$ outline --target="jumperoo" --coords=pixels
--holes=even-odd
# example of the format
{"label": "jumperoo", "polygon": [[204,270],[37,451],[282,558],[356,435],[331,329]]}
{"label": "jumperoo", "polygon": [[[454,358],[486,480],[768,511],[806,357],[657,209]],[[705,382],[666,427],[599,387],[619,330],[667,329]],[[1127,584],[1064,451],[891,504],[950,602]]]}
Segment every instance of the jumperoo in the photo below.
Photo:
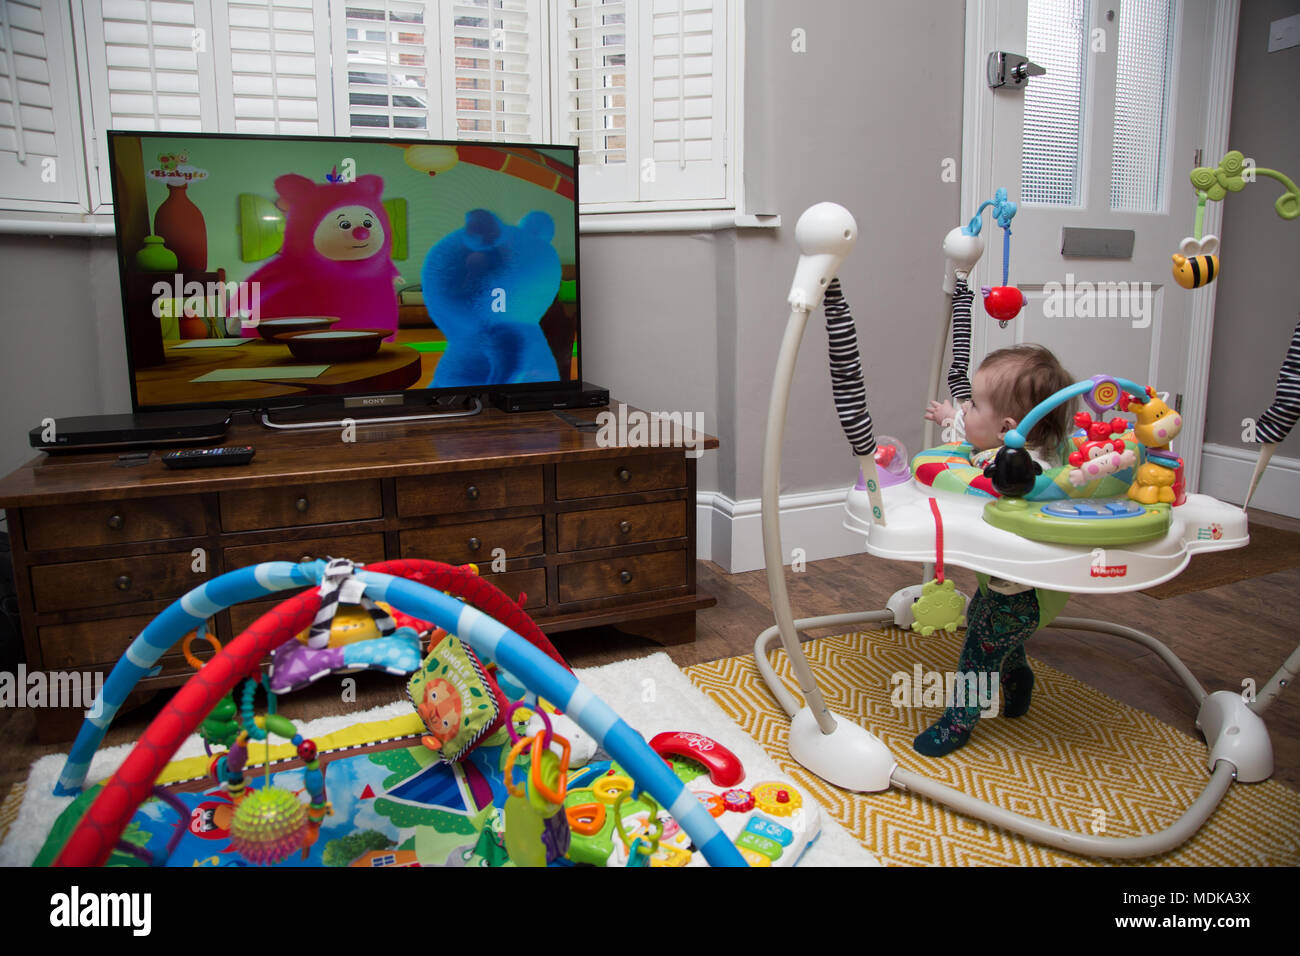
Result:
{"label": "jumperoo", "polygon": [[[1249,542],[1245,509],[1182,488],[1182,462],[1169,448],[1183,422],[1152,387],[1103,373],[1076,382],[1035,406],[1007,435],[995,459],[984,469],[972,465],[969,443],[934,444],[928,422],[925,448],[910,460],[893,440],[878,443],[868,408],[856,328],[836,275],[859,235],[855,219],[845,208],[827,201],[806,209],[795,228],[800,255],[788,301],[791,310],[776,364],[765,438],[762,491],[763,540],[768,584],[776,622],[755,639],[755,661],[767,685],[791,720],[788,746],[791,758],[836,787],[859,792],[903,789],[1050,847],[1084,855],[1135,859],[1167,853],[1191,838],[1210,818],[1232,784],[1263,781],[1273,773],[1273,748],[1261,716],[1300,669],[1299,646],[1251,700],[1233,690],[1206,691],[1173,652],[1155,637],[1130,627],[1097,619],[1056,616],[1070,594],[1104,595],[1152,587],[1180,575],[1193,554],[1244,547]],[[1206,742],[1209,777],[1201,793],[1169,827],[1146,836],[1114,837],[1073,831],[993,805],[900,766],[880,737],[828,708],[799,641],[798,630],[886,623],[927,634],[963,624],[966,601],[943,576],[944,563],[972,569],[982,582],[1003,581],[1036,591],[1042,611],[1038,625],[1118,636],[1154,652],[1169,666],[1197,706],[1196,723]],[[796,358],[809,317],[825,301],[831,379],[837,415],[858,462],[857,480],[847,493],[844,526],[865,536],[868,555],[923,564],[922,583],[897,591],[882,609],[794,619],[785,578],[779,512],[782,443]],[[999,322],[1013,318],[1024,304],[1019,290],[1006,284],[1011,217],[1016,210],[1002,189],[967,223],[946,236],[945,331],[936,344],[927,397],[936,394],[950,334],[953,360],[947,380],[954,402],[970,397],[970,273],[984,252],[978,217],[987,206],[1004,230],[1003,286],[984,290],[986,311]],[[1071,464],[1044,471],[1029,461],[1025,437],[1044,414],[1077,396],[1091,408],[1090,422],[1107,439]],[[1300,325],[1279,375],[1276,400],[1259,420],[1262,451],[1251,492],[1272,450],[1300,417]],[[1241,188],[1240,153],[1229,153],[1218,170],[1193,170],[1199,205]],[[780,639],[804,701],[796,698],[768,661],[770,645]],[[1287,190],[1276,209],[1287,220],[1300,215],[1300,193],[1278,173]],[[1187,268],[1189,245],[1173,257],[1175,279]],[[1099,549],[1106,567],[1124,567],[1123,576],[1096,572]],[[1087,429],[1068,446],[1078,452],[1092,438]],[[1136,414],[1135,424],[1117,417],[1122,410]]]}

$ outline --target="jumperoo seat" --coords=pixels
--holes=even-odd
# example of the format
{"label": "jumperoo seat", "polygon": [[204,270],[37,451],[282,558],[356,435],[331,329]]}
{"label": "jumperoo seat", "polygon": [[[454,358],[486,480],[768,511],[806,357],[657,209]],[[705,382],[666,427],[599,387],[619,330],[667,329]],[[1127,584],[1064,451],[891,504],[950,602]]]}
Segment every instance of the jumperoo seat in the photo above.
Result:
{"label": "jumperoo seat", "polygon": [[[1155,425],[1156,394],[1133,383],[1101,376],[1074,385],[1031,411],[1007,437],[998,457],[1019,462],[1013,473],[1025,475],[1024,438],[1052,403],[1094,390],[1088,398],[1138,403],[1136,432],[1148,451],[1126,495],[1091,499],[1088,474],[1078,476],[1079,492],[1031,500],[1018,497],[1038,481],[999,483],[996,459],[990,489],[939,490],[916,481],[881,483],[854,322],[834,276],[857,236],[857,223],[844,208],[824,202],[805,211],[795,230],[802,254],[788,301],[791,311],[776,367],[765,442],[762,511],[766,569],[776,622],[755,639],[755,662],[775,698],[792,719],[788,748],[793,759],[834,785],[864,793],[898,787],[1049,846],[1079,854],[1115,858],[1140,858],[1166,853],[1188,840],[1211,816],[1233,782],[1256,782],[1272,775],[1272,745],[1260,715],[1300,670],[1298,647],[1251,702],[1235,691],[1206,692],[1173,652],[1152,636],[1123,625],[1082,618],[1055,618],[1052,627],[1107,633],[1138,643],[1158,655],[1184,684],[1197,707],[1196,723],[1207,741],[1209,778],[1202,793],[1171,826],[1150,835],[1120,838],[1070,831],[975,798],[898,765],[884,743],[861,726],[830,711],[800,645],[797,630],[888,623],[908,626],[920,586],[898,591],[885,608],[794,620],[785,580],[779,514],[780,461],[786,413],[797,353],[807,320],[825,296],[831,375],[837,412],[860,465],[859,482],[847,493],[845,526],[864,534],[869,555],[923,563],[922,581],[929,579],[938,553],[937,526],[942,525],[942,561],[1055,593],[1114,593],[1153,586],[1177,576],[1194,553],[1242,547],[1249,541],[1244,510],[1203,495],[1175,493],[1169,423],[1176,415],[1162,405]],[[964,279],[983,252],[975,217],[955,243],[944,243],[950,259],[946,321],[952,320],[954,367],[948,379],[955,398],[969,358],[969,293]],[[799,703],[767,660],[768,645],[781,639],[805,703]],[[929,394],[936,394],[948,334],[938,340]],[[1014,204],[1002,203],[1005,219],[1014,213]]]}

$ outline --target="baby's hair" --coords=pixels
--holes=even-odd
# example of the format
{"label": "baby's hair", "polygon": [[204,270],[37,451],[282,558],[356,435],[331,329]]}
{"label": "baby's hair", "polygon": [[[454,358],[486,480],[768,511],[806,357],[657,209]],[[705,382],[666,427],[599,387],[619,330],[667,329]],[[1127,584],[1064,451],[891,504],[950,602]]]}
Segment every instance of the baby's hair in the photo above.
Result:
{"label": "baby's hair", "polygon": [[[981,361],[980,369],[1006,372],[993,376],[990,399],[997,414],[1021,421],[1037,405],[1061,389],[1073,384],[1073,378],[1049,349],[1037,344],[1024,344],[991,352]],[[1072,419],[1072,401],[1067,401],[1044,416],[1025,437],[1027,445],[1055,452],[1070,432]]]}

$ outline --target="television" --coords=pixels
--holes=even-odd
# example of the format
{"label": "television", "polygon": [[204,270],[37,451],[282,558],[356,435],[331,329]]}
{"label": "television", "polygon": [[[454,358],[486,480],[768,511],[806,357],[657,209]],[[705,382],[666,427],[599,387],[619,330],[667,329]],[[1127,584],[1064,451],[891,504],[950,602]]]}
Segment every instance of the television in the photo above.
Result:
{"label": "television", "polygon": [[308,405],[436,405],[452,396],[576,387],[582,382],[578,294],[577,147],[448,141],[112,131],[108,136],[121,288],[133,409],[136,413],[204,408],[259,409]]}

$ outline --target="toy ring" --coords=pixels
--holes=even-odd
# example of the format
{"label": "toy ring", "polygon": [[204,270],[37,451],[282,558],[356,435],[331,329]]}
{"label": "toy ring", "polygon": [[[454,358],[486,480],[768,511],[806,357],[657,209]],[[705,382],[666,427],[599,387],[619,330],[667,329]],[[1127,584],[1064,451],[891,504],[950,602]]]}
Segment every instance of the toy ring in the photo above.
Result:
{"label": "toy ring", "polygon": [[650,849],[642,851],[648,857],[659,850],[659,843],[664,831],[664,823],[659,817],[659,805],[648,793],[643,793],[640,799],[649,806],[649,819],[645,828],[637,832],[635,840],[628,835],[624,827],[620,807],[630,791],[624,791],[615,802],[613,809],[615,828],[625,847],[631,847],[633,843],[648,840]]}
{"label": "toy ring", "polygon": [[525,789],[516,789],[513,780],[515,765],[524,750],[535,738],[527,737],[518,740],[509,752],[505,765],[504,782],[509,793],[513,796],[524,799],[528,796]]}
{"label": "toy ring", "polygon": [[222,651],[222,646],[215,636],[209,633],[200,634],[196,631],[187,635],[182,644],[182,651],[187,663],[197,671],[202,669],[204,662],[191,651],[191,643],[196,637],[200,637],[208,642],[216,655]]}
{"label": "toy ring", "polygon": [[530,710],[541,717],[544,727],[545,742],[547,747],[552,743],[554,736],[553,728],[549,717],[539,704],[535,707],[529,707],[522,701],[515,701],[506,709],[505,723],[512,743],[518,743],[521,739],[515,731],[513,717],[514,713],[522,707]]}
{"label": "toy ring", "polygon": [[601,802],[605,804],[615,805],[621,799],[622,795],[631,790],[633,786],[633,782],[629,777],[621,775],[613,775],[602,778],[594,783],[591,788],[595,797]]}
{"label": "toy ring", "polygon": [[562,752],[559,758],[558,779],[557,789],[553,791],[545,784],[541,768],[543,755],[551,752],[543,739],[543,733],[538,733],[533,738],[531,769],[531,782],[537,793],[549,803],[563,804],[567,788],[567,773],[570,755],[570,742],[560,735],[554,735],[554,739],[562,744]]}

